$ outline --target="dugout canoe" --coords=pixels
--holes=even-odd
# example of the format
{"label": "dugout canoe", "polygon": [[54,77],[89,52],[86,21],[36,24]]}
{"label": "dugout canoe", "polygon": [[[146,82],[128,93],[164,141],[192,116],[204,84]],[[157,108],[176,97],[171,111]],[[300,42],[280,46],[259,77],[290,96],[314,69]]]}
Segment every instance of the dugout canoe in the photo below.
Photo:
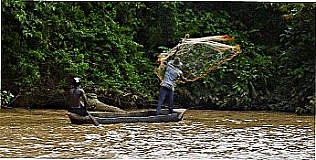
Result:
{"label": "dugout canoe", "polygon": [[[162,114],[160,115],[156,115],[156,110],[143,110],[124,112],[89,112],[99,123],[100,124],[106,124],[127,123],[152,123],[173,122],[177,122],[182,120],[185,112],[188,110],[186,109],[174,109],[174,111],[172,114],[168,114],[168,110],[162,110]],[[80,116],[76,114],[68,112],[68,116],[72,124],[92,124],[91,118],[87,116],[85,117]]]}

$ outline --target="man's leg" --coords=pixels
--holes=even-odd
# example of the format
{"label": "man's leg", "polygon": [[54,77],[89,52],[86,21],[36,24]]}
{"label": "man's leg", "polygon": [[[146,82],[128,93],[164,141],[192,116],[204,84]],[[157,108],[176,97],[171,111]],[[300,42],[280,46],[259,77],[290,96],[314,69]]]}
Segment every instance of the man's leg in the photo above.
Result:
{"label": "man's leg", "polygon": [[174,99],[174,91],[172,90],[170,90],[168,96],[169,102],[168,111],[169,109],[169,113],[170,115],[173,111]]}
{"label": "man's leg", "polygon": [[165,87],[161,87],[159,93],[159,99],[157,107],[157,114],[156,112],[157,115],[161,114],[161,106],[163,103],[167,93],[167,89]]}

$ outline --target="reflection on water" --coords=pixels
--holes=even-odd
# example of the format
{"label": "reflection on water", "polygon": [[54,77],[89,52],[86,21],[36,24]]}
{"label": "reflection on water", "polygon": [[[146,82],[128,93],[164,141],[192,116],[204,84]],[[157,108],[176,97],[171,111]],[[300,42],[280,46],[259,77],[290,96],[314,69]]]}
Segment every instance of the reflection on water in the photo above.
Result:
{"label": "reflection on water", "polygon": [[0,158],[7,158],[122,158],[182,158],[195,159],[199,158],[208,159],[294,159],[315,159],[315,120],[313,116],[298,116],[293,114],[261,112],[204,111],[193,110],[186,113],[183,121],[175,123],[141,123],[102,125],[98,127],[91,125],[71,125],[64,110],[27,110],[18,109],[14,110],[0,110]]}

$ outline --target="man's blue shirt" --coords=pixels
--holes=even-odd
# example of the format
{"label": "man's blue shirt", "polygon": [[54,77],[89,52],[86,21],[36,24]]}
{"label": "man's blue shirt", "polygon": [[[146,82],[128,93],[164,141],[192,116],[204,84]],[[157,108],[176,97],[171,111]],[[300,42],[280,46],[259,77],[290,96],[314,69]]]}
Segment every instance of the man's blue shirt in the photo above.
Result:
{"label": "man's blue shirt", "polygon": [[167,65],[163,81],[162,80],[161,86],[167,87],[168,88],[174,90],[174,89],[176,85],[176,79],[183,75],[183,72],[178,68],[173,65],[173,60],[167,63]]}

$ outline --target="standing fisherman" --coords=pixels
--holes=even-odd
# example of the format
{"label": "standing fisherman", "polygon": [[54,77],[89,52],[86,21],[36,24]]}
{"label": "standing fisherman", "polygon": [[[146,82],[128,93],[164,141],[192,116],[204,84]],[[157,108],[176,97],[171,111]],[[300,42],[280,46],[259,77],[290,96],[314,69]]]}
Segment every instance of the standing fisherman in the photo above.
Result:
{"label": "standing fisherman", "polygon": [[[73,77],[73,82],[74,88],[72,89],[70,89],[70,95],[68,101],[69,108],[68,109],[69,112],[77,114],[81,116],[89,116],[89,117],[96,126],[99,125],[99,124],[94,117],[91,116],[86,107],[87,105],[87,98],[84,90],[80,88],[79,88],[81,81],[80,83],[80,78],[76,77],[74,79]],[[82,98],[83,102],[81,100]]]}
{"label": "standing fisherman", "polygon": [[169,104],[168,109],[170,115],[173,111],[173,101],[174,91],[176,84],[176,80],[179,78],[186,82],[187,80],[188,79],[184,78],[183,73],[180,69],[182,67],[182,63],[180,62],[180,58],[176,57],[175,59],[168,62],[167,65],[163,80],[161,84],[159,95],[159,99],[157,107],[157,115],[161,114],[161,105],[162,105],[164,101],[166,96],[168,96]]}

